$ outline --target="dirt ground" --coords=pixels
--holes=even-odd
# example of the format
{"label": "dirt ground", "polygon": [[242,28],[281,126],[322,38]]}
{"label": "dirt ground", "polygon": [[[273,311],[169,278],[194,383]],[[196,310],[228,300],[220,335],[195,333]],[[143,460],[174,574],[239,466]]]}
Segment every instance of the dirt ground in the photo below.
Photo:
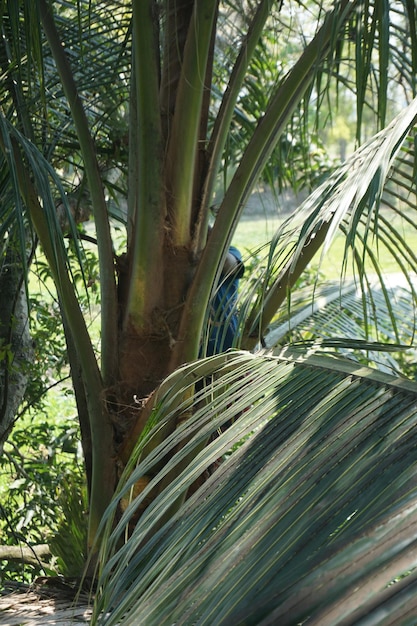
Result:
{"label": "dirt ground", "polygon": [[10,583],[1,591],[0,600],[0,626],[81,626],[90,623],[92,609],[89,595],[85,593],[77,594],[75,590],[66,584],[61,585],[57,583],[52,585],[34,584],[30,586],[17,583]]}

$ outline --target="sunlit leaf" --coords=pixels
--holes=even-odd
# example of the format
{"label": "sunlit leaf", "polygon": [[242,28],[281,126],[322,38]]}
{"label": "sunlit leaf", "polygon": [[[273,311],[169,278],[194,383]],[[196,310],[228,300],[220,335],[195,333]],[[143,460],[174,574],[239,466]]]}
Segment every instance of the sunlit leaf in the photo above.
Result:
{"label": "sunlit leaf", "polygon": [[[324,613],[335,603],[334,624],[342,614],[362,614],[386,598],[387,585],[416,566],[416,552],[404,549],[415,541],[406,529],[416,520],[417,494],[414,477],[417,460],[415,430],[417,415],[417,385],[323,356],[307,358],[288,354],[277,358],[259,357],[235,353],[218,370],[208,405],[200,396],[196,412],[146,458],[140,460],[125,484],[126,490],[148,475],[150,482],[144,492],[134,497],[104,547],[97,611],[110,606],[111,612],[100,617],[99,624],[136,623],[156,624],[297,623]],[[194,378],[190,366],[172,377],[162,404],[156,409],[160,425],[170,416],[165,413],[181,396]],[[151,489],[156,489],[170,468],[186,459],[190,459],[183,470],[164,488],[144,512],[124,545],[119,545],[130,521]],[[220,460],[201,486],[169,517],[169,511],[174,503],[216,460]],[[189,453],[232,418],[232,423],[195,456]],[[388,594],[392,597],[404,587],[393,584]],[[167,460],[163,469],[157,469],[163,457]],[[351,608],[341,600],[352,597]],[[177,387],[178,376],[183,382],[183,390]],[[372,583],[371,595],[363,592]]]}

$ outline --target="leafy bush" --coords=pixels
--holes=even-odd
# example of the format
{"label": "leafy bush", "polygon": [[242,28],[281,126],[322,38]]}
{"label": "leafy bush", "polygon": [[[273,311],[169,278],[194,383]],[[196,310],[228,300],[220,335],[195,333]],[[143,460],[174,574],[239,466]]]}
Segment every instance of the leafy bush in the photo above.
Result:
{"label": "leafy bush", "polygon": [[[81,494],[81,486],[84,482],[79,441],[79,430],[74,418],[63,415],[53,423],[46,416],[30,411],[14,430],[10,438],[5,444],[4,455],[0,460],[1,479],[0,483],[1,509],[0,533],[2,537],[2,543],[8,545],[32,545],[49,543],[52,536],[58,534],[60,529],[68,534],[68,524],[71,529],[71,522],[66,519],[67,512],[62,507],[70,492]],[[24,579],[31,578],[33,570],[24,565],[10,562],[2,571],[4,579],[20,576]],[[51,569],[55,568],[55,562],[51,562]],[[40,571],[44,569],[40,566],[34,569]],[[57,402],[54,409],[60,409]],[[77,512],[78,519],[81,513]]]}
{"label": "leafy bush", "polygon": [[[33,342],[33,361],[28,363],[30,378],[24,401],[12,432],[4,447],[4,453],[0,460],[0,533],[2,545],[22,547],[48,543],[54,556],[48,564],[49,572],[76,575],[84,561],[86,495],[83,491],[85,481],[78,420],[70,379],[65,338],[62,326],[59,304],[55,296],[48,268],[41,257],[36,260],[37,279],[30,283],[31,331]],[[45,563],[29,567],[23,563],[10,560],[2,563],[2,578],[31,580],[34,574],[45,573]],[[95,254],[88,252],[90,299],[86,295],[82,303],[85,308],[95,303]],[[77,282],[83,283],[83,276],[77,276]]]}

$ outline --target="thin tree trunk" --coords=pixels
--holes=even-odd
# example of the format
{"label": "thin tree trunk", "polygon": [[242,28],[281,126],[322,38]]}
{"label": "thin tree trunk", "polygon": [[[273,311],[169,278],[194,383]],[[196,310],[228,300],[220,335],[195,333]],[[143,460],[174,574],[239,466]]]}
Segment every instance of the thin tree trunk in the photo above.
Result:
{"label": "thin tree trunk", "polygon": [[29,330],[29,314],[25,288],[23,282],[23,265],[19,256],[10,244],[0,271],[0,413],[0,452],[11,430],[20,405],[23,400],[30,374],[30,362],[33,356],[33,348]]}

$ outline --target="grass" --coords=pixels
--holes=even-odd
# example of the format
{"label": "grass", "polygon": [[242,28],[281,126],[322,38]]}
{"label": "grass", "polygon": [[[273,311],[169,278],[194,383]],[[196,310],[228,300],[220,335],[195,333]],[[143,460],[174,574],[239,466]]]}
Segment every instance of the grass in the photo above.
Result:
{"label": "grass", "polygon": [[[243,256],[257,249],[269,241],[282,221],[280,218],[261,215],[242,219],[238,226],[232,243],[242,251]],[[345,236],[339,231],[330,247],[325,253],[323,257],[320,251],[311,263],[312,267],[320,267],[320,271],[326,279],[339,279],[342,273],[345,250]],[[417,250],[417,230],[404,221],[400,216],[384,211],[386,217],[388,216],[391,224],[401,233],[411,251]],[[385,246],[378,247],[373,241],[371,248],[379,262],[382,271],[387,274],[398,273],[400,269],[398,264],[394,257]],[[353,276],[352,257],[350,253],[346,271],[348,276]],[[367,263],[370,273],[376,273],[368,257]],[[409,264],[406,263],[407,270],[410,270]]]}
{"label": "grass", "polygon": [[235,234],[233,242],[242,252],[255,250],[269,241],[278,227],[282,220],[277,217],[275,218],[263,216],[257,217],[245,218],[240,221]]}
{"label": "grass", "polygon": [[[233,243],[242,253],[244,257],[250,255],[256,250],[262,246],[266,245],[282,221],[277,218],[269,218],[266,221],[263,217],[242,220],[239,224],[236,231]],[[342,235],[338,235],[330,249],[326,253],[322,260],[320,252],[310,264],[315,267],[321,265],[320,269],[324,276],[330,279],[340,277],[343,258],[344,248],[344,239]]]}

